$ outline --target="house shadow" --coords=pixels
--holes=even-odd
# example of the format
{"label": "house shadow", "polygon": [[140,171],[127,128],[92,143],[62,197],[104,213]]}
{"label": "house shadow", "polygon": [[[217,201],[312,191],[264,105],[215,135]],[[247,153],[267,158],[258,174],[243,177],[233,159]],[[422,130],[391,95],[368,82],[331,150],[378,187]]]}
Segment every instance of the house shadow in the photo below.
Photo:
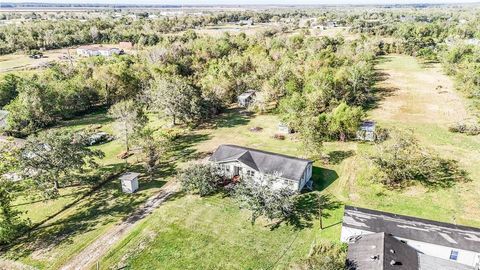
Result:
{"label": "house shadow", "polygon": [[254,114],[254,113],[245,110],[244,108],[233,107],[227,109],[216,117],[216,118],[206,123],[203,127],[216,128],[228,128],[237,126],[241,125],[245,125],[249,123],[250,119]]}
{"label": "house shadow", "polygon": [[313,191],[322,191],[329,187],[333,182],[339,178],[338,174],[333,170],[326,168],[324,168],[313,166],[312,172],[313,186]]}

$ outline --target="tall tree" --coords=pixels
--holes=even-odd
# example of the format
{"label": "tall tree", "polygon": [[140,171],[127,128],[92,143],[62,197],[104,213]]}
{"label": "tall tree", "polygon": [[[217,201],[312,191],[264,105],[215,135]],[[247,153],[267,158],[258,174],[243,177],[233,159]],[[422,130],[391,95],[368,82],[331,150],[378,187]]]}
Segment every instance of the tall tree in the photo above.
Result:
{"label": "tall tree", "polygon": [[38,135],[28,137],[27,141],[20,156],[20,165],[24,178],[31,179],[35,187],[43,191],[45,196],[50,198],[54,198],[58,196],[58,191],[61,185],[86,180],[78,174],[83,173],[87,170],[97,167],[95,160],[104,156],[103,152],[89,148],[84,143],[84,138],[79,138],[80,134],[75,134],[69,131],[55,129],[43,132]]}
{"label": "tall tree", "polygon": [[329,123],[328,128],[330,133],[335,136],[339,138],[341,141],[345,141],[349,135],[355,134],[359,127],[364,116],[363,110],[359,107],[352,107],[348,106],[345,102],[341,102],[331,113],[329,113],[327,118]]}
{"label": "tall tree", "polygon": [[146,127],[140,131],[136,139],[137,143],[139,146],[143,155],[145,163],[145,167],[148,175],[149,175],[151,179],[154,173],[157,168],[160,161],[169,150],[171,146],[171,142],[169,138],[160,134],[156,133],[153,129]]}
{"label": "tall tree", "polygon": [[27,221],[21,219],[20,216],[21,212],[13,209],[11,204],[15,197],[15,192],[17,188],[17,182],[8,178],[14,174],[18,168],[18,162],[19,150],[14,144],[2,144],[0,147],[0,245],[9,243],[21,234],[27,225]]}
{"label": "tall tree", "polygon": [[150,94],[153,104],[154,109],[157,109],[165,112],[165,114],[172,118],[172,124],[175,125],[177,119],[186,122],[197,122],[209,113],[206,102],[202,97],[201,91],[197,88],[191,85],[182,79],[175,78],[170,80],[164,79],[157,80],[150,92]]}
{"label": "tall tree", "polygon": [[125,144],[125,151],[128,153],[130,149],[130,141],[131,137],[141,130],[145,125],[147,121],[147,118],[144,113],[142,104],[133,100],[124,100],[126,101],[121,101],[115,104],[110,108],[108,113],[110,117],[115,118],[117,128]]}

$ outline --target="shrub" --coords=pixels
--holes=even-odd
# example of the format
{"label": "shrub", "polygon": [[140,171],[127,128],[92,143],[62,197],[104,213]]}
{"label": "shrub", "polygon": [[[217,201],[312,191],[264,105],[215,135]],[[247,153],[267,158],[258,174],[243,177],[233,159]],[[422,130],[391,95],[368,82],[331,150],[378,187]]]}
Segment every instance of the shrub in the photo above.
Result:
{"label": "shrub", "polygon": [[474,136],[475,135],[479,135],[480,133],[480,125],[479,125],[475,123],[456,123],[449,127],[449,132],[463,133],[465,134]]}
{"label": "shrub", "polygon": [[291,266],[290,269],[301,270],[311,270],[315,269],[328,270],[344,270],[346,266],[346,262],[347,246],[344,244],[339,244],[331,242],[323,241],[315,245],[307,258]]}
{"label": "shrub", "polygon": [[380,172],[376,176],[380,182],[391,187],[401,187],[413,180],[419,181],[423,184],[429,187],[451,187],[455,182],[468,180],[467,173],[459,167],[457,161],[448,159],[444,159],[427,149],[421,146],[412,133],[397,131],[391,133],[391,140],[378,145],[376,153],[370,157]]}
{"label": "shrub", "polygon": [[187,168],[182,171],[178,176],[180,182],[184,191],[202,196],[212,195],[220,190],[222,181],[222,176],[217,168],[211,164],[193,164]]}

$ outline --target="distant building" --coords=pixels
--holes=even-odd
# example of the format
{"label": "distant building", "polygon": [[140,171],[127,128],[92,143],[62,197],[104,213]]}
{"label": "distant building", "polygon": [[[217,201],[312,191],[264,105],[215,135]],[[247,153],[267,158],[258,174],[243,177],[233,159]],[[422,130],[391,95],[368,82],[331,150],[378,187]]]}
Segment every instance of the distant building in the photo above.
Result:
{"label": "distant building", "polygon": [[247,91],[238,96],[237,99],[239,106],[243,107],[247,107],[253,102],[255,95],[256,95],[254,90],[247,90]]}
{"label": "distant building", "polygon": [[480,266],[480,229],[476,228],[451,224],[401,215],[349,206],[345,206],[341,236],[341,241],[349,243],[348,256],[348,263],[355,267],[350,269],[363,270],[390,269],[415,270],[478,270]]}
{"label": "distant building", "polygon": [[275,179],[271,184],[273,189],[282,188],[288,188],[294,191],[301,191],[306,184],[311,181],[312,173],[312,168],[313,162],[309,160],[244,147],[233,145],[220,145],[212,155],[209,160],[217,165],[226,177],[234,179],[240,178],[245,179],[250,179],[261,185],[268,175]]}
{"label": "distant building", "polygon": [[326,27],[330,28],[334,28],[338,26],[338,23],[335,21],[327,21],[325,24]]}
{"label": "distant building", "polygon": [[126,49],[129,50],[133,48],[133,46],[132,42],[124,41],[120,42],[119,42],[118,46],[122,49]]}
{"label": "distant building", "polygon": [[76,49],[77,55],[86,57],[95,56],[109,56],[123,54],[123,50],[122,50],[118,48],[111,48],[96,46],[82,46]]}
{"label": "distant building", "polygon": [[356,136],[358,140],[367,141],[375,141],[376,137],[375,132],[376,125],[374,121],[364,121],[360,126],[359,130],[357,132]]}
{"label": "distant building", "polygon": [[251,19],[247,19],[249,20],[241,20],[237,23],[240,25],[245,25],[250,26],[254,24],[253,20]]}

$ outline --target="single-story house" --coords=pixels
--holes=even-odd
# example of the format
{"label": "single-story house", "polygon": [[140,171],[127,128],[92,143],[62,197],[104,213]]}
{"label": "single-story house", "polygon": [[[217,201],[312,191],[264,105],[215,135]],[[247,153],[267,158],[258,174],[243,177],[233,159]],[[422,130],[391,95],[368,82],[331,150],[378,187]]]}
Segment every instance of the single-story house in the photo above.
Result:
{"label": "single-story house", "polygon": [[253,102],[255,95],[256,95],[254,90],[247,90],[247,91],[238,96],[238,98],[237,98],[239,106],[243,107],[247,107]]}
{"label": "single-story house", "polygon": [[96,46],[81,46],[76,49],[77,55],[82,56],[88,57],[93,56],[107,56],[118,55],[123,53],[123,50],[122,50],[118,48],[111,48]]}
{"label": "single-story house", "polygon": [[311,180],[312,174],[312,166],[313,162],[310,160],[269,152],[244,147],[235,145],[220,145],[211,156],[209,160],[218,165],[226,177],[240,177],[243,179],[251,179],[259,183],[263,183],[267,178],[274,179],[271,184],[273,188],[289,188],[295,191],[301,191],[306,184]]}
{"label": "single-story house", "polygon": [[350,206],[345,206],[341,235],[341,240],[349,245],[347,258],[349,264],[354,266],[350,269],[363,270],[387,269],[430,270],[477,270],[480,266],[480,229],[471,227],[457,225],[390,213]]}
{"label": "single-story house", "polygon": [[375,141],[376,137],[375,133],[376,125],[374,121],[363,121],[359,129],[356,134],[356,136],[358,140],[367,141]]}

